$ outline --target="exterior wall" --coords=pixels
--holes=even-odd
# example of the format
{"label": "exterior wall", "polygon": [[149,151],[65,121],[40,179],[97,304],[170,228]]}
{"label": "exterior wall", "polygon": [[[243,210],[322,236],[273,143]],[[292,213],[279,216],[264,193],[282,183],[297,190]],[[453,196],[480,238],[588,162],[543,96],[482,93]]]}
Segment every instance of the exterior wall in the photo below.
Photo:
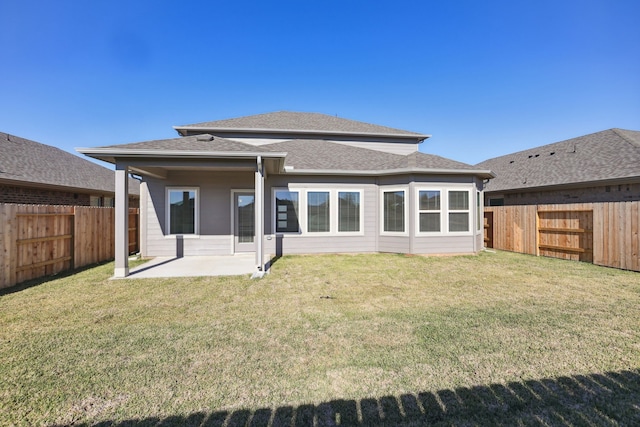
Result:
{"label": "exterior wall", "polygon": [[489,192],[485,193],[485,204],[489,206],[489,199],[494,198],[503,198],[505,205],[557,204],[578,203],[612,202],[631,201],[640,200],[640,183],[631,183],[617,184],[612,184],[578,188],[570,188],[554,190],[538,191],[506,192]]}
{"label": "exterior wall", "polygon": [[[375,178],[315,177],[293,177],[276,175],[268,178],[265,184],[265,252],[273,255],[290,254],[321,253],[347,253],[376,252],[377,224],[377,216],[373,213],[377,212],[377,187],[375,183]],[[273,205],[274,199],[274,188],[287,188],[303,192],[308,190],[319,189],[325,190],[337,189],[363,190],[361,208],[364,212],[361,235],[320,234],[296,233],[275,233],[274,226],[275,222]],[[300,206],[299,210],[302,218],[306,213],[306,207]]]}
{"label": "exterior wall", "polygon": [[[398,253],[437,254],[475,253],[482,248],[482,230],[476,230],[476,190],[481,190],[482,182],[469,177],[408,175],[385,177],[342,177],[271,175],[265,179],[265,238],[264,242],[265,254],[272,256],[291,254],[393,252]],[[141,251],[143,256],[210,255],[229,255],[234,253],[234,242],[232,226],[232,190],[254,190],[254,173],[249,171],[237,172],[170,171],[167,179],[146,178],[141,186]],[[418,214],[415,194],[418,188],[425,185],[446,189],[464,189],[470,191],[471,230],[462,234],[415,235]],[[362,192],[361,207],[363,214],[360,233],[354,234],[304,232],[306,210],[304,194],[314,190],[327,190],[333,192],[341,190],[358,190]],[[166,212],[167,187],[197,188],[199,192],[199,215],[200,223],[198,235],[181,237],[167,235]],[[299,220],[303,233],[275,233],[274,191],[281,188],[300,191]],[[406,190],[406,207],[405,234],[383,233],[381,229],[381,192],[386,188],[402,188]]]}
{"label": "exterior wall", "polygon": [[[228,255],[233,253],[233,234],[231,228],[231,189],[254,189],[254,175],[250,172],[206,172],[178,171],[170,173],[166,180],[146,178],[144,219],[146,226],[146,242],[144,248],[143,256],[176,256],[179,252],[186,256],[195,255]],[[180,239],[175,236],[167,235],[166,212],[166,189],[168,187],[194,187],[199,189],[199,236],[186,236]]]}
{"label": "exterior wall", "polygon": [[[102,201],[104,197],[109,197],[113,198],[113,194],[107,195],[96,193],[91,194],[87,193],[64,191],[44,188],[16,186],[12,185],[0,184],[0,203],[25,204],[54,205],[81,206],[91,206],[91,197],[99,197]],[[129,207],[138,207],[138,197],[129,197]]]}

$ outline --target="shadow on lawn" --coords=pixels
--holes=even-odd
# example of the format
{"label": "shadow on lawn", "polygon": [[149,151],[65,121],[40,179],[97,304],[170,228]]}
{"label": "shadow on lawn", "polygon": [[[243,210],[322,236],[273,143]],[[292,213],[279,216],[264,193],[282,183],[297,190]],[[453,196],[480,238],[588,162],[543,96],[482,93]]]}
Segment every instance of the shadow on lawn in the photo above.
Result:
{"label": "shadow on lawn", "polygon": [[496,384],[431,392],[355,400],[336,400],[315,405],[283,406],[276,409],[268,408],[252,410],[221,411],[210,413],[197,412],[187,416],[172,416],[165,418],[132,419],[121,422],[104,421],[96,424],[80,424],[99,426],[214,426],[218,427],[261,426],[405,426],[442,425],[640,425],[640,370],[636,370],[516,382],[511,382],[506,385]]}

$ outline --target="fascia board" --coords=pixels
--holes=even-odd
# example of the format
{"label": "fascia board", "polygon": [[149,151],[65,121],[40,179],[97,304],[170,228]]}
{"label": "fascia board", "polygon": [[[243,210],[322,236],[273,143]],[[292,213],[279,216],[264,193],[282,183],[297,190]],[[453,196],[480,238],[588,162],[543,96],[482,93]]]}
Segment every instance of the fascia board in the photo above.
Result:
{"label": "fascia board", "polygon": [[294,175],[347,175],[370,176],[380,176],[404,174],[418,173],[423,174],[446,175],[471,175],[480,176],[484,178],[495,178],[495,174],[491,171],[487,170],[472,170],[450,169],[407,168],[399,169],[377,170],[332,170],[310,169],[298,169],[284,170],[285,174]]}
{"label": "fascia board", "polygon": [[152,158],[164,158],[168,157],[175,158],[255,158],[259,156],[266,158],[284,158],[288,154],[285,152],[235,152],[213,151],[191,151],[169,150],[123,150],[90,148],[76,148],[76,151],[89,156],[106,156],[114,158],[118,157],[129,158],[143,157]]}
{"label": "fascia board", "polygon": [[402,134],[388,133],[366,132],[336,131],[306,130],[284,129],[260,128],[226,128],[204,127],[178,126],[173,126],[175,130],[182,134],[180,131],[187,131],[204,132],[213,134],[220,133],[245,133],[249,134],[256,133],[291,134],[327,135],[354,136],[377,137],[389,137],[405,139],[416,139],[422,141],[431,137],[431,135],[421,134]]}

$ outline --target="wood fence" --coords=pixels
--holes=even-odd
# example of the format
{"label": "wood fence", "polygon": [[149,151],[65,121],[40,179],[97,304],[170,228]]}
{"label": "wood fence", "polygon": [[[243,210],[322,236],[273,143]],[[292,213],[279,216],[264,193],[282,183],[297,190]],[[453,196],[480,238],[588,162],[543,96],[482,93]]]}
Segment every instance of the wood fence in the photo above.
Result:
{"label": "wood fence", "polygon": [[589,262],[599,265],[629,270],[640,271],[640,201],[628,202],[507,206],[486,207],[484,212],[485,246],[515,252]]}
{"label": "wood fence", "polygon": [[[25,281],[62,272],[114,258],[115,254],[114,232],[115,224],[114,208],[0,204],[0,288],[6,288]],[[139,216],[138,209],[129,209],[129,252],[138,252],[138,232]]]}

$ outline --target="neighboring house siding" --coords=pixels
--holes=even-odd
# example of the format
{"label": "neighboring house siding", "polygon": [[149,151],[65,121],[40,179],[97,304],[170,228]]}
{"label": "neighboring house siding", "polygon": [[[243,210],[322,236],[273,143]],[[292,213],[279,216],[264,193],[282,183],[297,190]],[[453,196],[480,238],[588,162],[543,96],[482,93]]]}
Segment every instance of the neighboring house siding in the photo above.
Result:
{"label": "neighboring house siding", "polygon": [[616,202],[640,200],[640,183],[625,183],[576,188],[568,188],[552,190],[527,191],[515,192],[489,192],[485,193],[485,203],[488,207],[490,199],[502,198],[505,205],[553,204],[578,203],[607,202]]}
{"label": "neighboring house siding", "polygon": [[40,204],[53,205],[65,205],[90,206],[90,195],[88,194],[70,192],[46,189],[13,186],[7,185],[0,185],[0,203]]}
{"label": "neighboring house siding", "polygon": [[[105,206],[103,203],[105,198],[113,199],[114,195],[103,195],[99,193],[94,193],[90,194],[79,192],[65,191],[50,189],[16,186],[0,184],[0,203],[34,204],[49,205],[84,206],[92,206],[91,199],[97,197],[102,202],[97,206]],[[139,201],[137,196],[129,196],[129,207],[136,208],[139,206]]]}

